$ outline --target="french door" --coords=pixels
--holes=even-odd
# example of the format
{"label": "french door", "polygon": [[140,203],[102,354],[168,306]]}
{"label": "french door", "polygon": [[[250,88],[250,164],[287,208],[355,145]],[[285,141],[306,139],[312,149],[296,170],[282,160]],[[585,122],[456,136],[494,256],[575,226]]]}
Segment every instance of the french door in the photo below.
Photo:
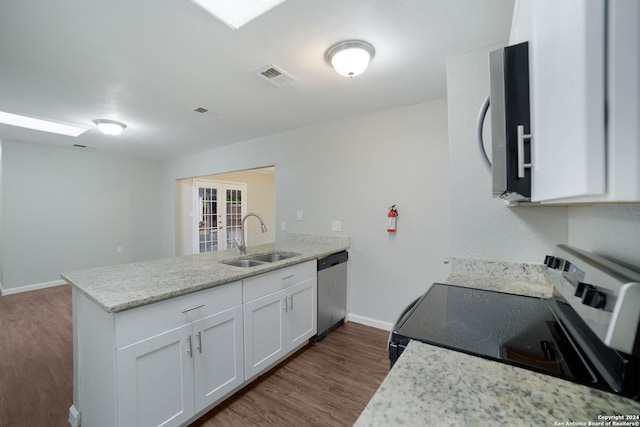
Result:
{"label": "french door", "polygon": [[246,209],[246,184],[216,181],[194,180],[194,199],[196,203],[194,219],[195,219],[194,230],[196,235],[194,239],[194,253],[199,253],[230,249],[236,247],[236,239],[240,240],[242,231],[241,226],[241,221]]}

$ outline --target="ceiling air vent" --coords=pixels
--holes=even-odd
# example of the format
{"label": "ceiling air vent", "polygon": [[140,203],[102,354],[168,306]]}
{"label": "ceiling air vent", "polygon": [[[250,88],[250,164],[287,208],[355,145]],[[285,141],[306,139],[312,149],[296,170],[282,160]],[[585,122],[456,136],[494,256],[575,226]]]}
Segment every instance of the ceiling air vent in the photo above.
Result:
{"label": "ceiling air vent", "polygon": [[292,76],[280,68],[274,65],[269,65],[258,72],[259,76],[267,80],[278,87],[282,87],[286,86],[295,80]]}

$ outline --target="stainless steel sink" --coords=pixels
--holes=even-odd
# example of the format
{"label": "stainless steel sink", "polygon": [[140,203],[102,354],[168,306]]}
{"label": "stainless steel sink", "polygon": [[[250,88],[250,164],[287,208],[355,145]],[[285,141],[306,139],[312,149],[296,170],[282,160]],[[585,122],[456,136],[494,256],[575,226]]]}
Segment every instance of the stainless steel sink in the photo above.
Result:
{"label": "stainless steel sink", "polygon": [[249,256],[238,259],[227,260],[225,261],[220,261],[221,263],[232,266],[239,267],[253,267],[258,266],[291,258],[301,254],[289,252],[274,252],[266,254]]}
{"label": "stainless steel sink", "polygon": [[297,253],[285,252],[275,252],[270,254],[259,255],[251,257],[252,260],[262,261],[268,263],[275,262],[287,259],[301,255]]}
{"label": "stainless steel sink", "polygon": [[221,263],[232,266],[239,267],[253,267],[263,265],[267,263],[263,261],[259,261],[252,259],[234,259],[236,260],[221,261]]}

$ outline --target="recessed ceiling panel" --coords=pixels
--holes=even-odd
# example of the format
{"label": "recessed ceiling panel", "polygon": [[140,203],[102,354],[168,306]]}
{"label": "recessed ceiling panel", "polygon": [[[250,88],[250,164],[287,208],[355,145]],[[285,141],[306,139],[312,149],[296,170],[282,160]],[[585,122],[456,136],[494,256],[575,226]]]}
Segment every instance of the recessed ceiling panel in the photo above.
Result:
{"label": "recessed ceiling panel", "polygon": [[221,21],[233,29],[237,29],[276,6],[284,2],[286,0],[195,0],[191,0]]}

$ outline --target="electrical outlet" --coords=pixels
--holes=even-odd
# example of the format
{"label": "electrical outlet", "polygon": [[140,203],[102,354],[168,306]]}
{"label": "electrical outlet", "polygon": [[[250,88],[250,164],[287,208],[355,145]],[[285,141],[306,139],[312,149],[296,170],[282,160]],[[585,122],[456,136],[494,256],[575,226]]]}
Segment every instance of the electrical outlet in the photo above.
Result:
{"label": "electrical outlet", "polygon": [[285,231],[286,229],[286,224],[285,222],[281,222],[281,231]]}
{"label": "electrical outlet", "polygon": [[123,247],[121,246],[117,246],[116,251],[118,253],[123,253]]}
{"label": "electrical outlet", "polygon": [[303,221],[303,211],[299,210],[298,212],[297,210],[297,221]]}
{"label": "electrical outlet", "polygon": [[339,220],[333,220],[332,223],[332,231],[336,232],[340,232],[341,230],[341,221]]}

